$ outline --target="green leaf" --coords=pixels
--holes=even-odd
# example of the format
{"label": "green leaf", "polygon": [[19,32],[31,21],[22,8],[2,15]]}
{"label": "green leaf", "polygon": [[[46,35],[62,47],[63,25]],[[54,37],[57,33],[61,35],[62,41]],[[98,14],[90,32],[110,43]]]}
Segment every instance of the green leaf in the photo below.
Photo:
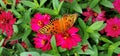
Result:
{"label": "green leaf", "polygon": [[17,47],[17,51],[18,49],[20,53],[23,52],[25,52],[25,50],[21,45],[19,42],[17,45],[16,43]]}
{"label": "green leaf", "polygon": [[26,29],[25,30],[25,31],[21,33],[15,34],[14,34],[10,40],[10,41],[13,40],[17,40],[22,38],[22,41],[26,40],[26,39],[31,32],[31,30],[32,29],[28,28]]}
{"label": "green leaf", "polygon": [[99,43],[99,39],[100,35],[98,32],[92,32],[94,33],[90,33],[90,36],[95,42],[97,45]]}
{"label": "green leaf", "polygon": [[41,55],[37,52],[24,52],[20,53],[20,56],[39,56]]}
{"label": "green leaf", "polygon": [[96,30],[99,30],[97,29],[101,28],[102,24],[103,26],[103,21],[98,21],[92,24],[92,25],[87,28],[87,32],[91,33]]}
{"label": "green leaf", "polygon": [[36,9],[37,8],[36,4],[30,1],[22,1],[23,5],[27,6],[33,9]]}
{"label": "green leaf", "polygon": [[31,43],[30,44],[30,39],[29,41],[27,37],[23,42],[25,42],[28,48],[32,48],[33,47]]}
{"label": "green leaf", "polygon": [[114,8],[113,4],[111,4],[113,3],[108,0],[101,0],[100,4],[106,7],[110,8]]}
{"label": "green leaf", "polygon": [[14,24],[19,24],[23,23],[23,20],[25,19],[18,19],[16,23]]}
{"label": "green leaf", "polygon": [[116,42],[108,47],[108,56],[112,56],[112,54],[117,47],[120,46],[120,41],[119,41],[117,42]]}
{"label": "green leaf", "polygon": [[103,52],[99,52],[98,56],[108,56],[108,54]]}
{"label": "green leaf", "polygon": [[0,0],[1,7],[4,9],[6,9],[6,6],[2,0]]}
{"label": "green leaf", "polygon": [[106,26],[106,23],[105,23],[97,30],[99,31],[103,30]]}
{"label": "green leaf", "polygon": [[31,29],[27,28],[25,31],[24,35],[22,37],[22,41],[25,41],[28,36],[31,32]]}
{"label": "green leaf", "polygon": [[117,47],[114,51],[114,53],[119,54],[120,54],[120,46],[118,49]]}
{"label": "green leaf", "polygon": [[77,53],[80,54],[88,54],[86,55],[94,54],[94,51],[90,50],[92,49],[87,49],[84,53],[82,50],[78,50]]}
{"label": "green leaf", "polygon": [[89,55],[91,56],[98,56],[98,50],[95,44],[93,47],[94,54]]}
{"label": "green leaf", "polygon": [[91,7],[89,8],[94,8],[99,2],[101,0],[91,0],[91,2],[89,6]]}
{"label": "green leaf", "polygon": [[78,22],[80,27],[81,27],[82,30],[86,30],[86,25],[84,21],[80,18],[78,18]]}
{"label": "green leaf", "polygon": [[13,2],[12,5],[12,9],[15,9],[15,6],[16,0],[11,1]]}
{"label": "green leaf", "polygon": [[99,38],[100,40],[107,43],[112,43],[110,44],[114,43],[105,37],[103,36]]}
{"label": "green leaf", "polygon": [[50,54],[44,53],[42,53],[41,56],[55,56]]}
{"label": "green leaf", "polygon": [[15,40],[21,39],[23,37],[24,33],[18,33],[20,34],[15,34],[11,37],[10,41]]}
{"label": "green leaf", "polygon": [[40,0],[40,7],[44,5],[44,3],[48,0]]}
{"label": "green leaf", "polygon": [[[21,24],[22,28],[26,29],[29,28],[30,28],[30,24],[26,23],[25,24],[25,20],[24,23]],[[29,21],[29,23],[30,23],[30,22]]]}
{"label": "green leaf", "polygon": [[12,56],[12,55],[9,50],[10,49],[3,48],[2,55],[3,56]]}
{"label": "green leaf", "polygon": [[73,9],[77,12],[82,13],[82,9],[81,8],[77,2],[78,1],[74,0],[71,5],[72,7],[71,8]]}
{"label": "green leaf", "polygon": [[85,30],[83,39],[87,40],[89,37],[89,32],[88,34]]}
{"label": "green leaf", "polygon": [[98,49],[101,50],[107,50],[110,44],[111,43],[106,43],[101,46],[99,44]]}
{"label": "green leaf", "polygon": [[40,54],[43,52],[41,51],[43,50],[39,49],[32,47],[33,48],[28,48],[28,51],[38,52]]}
{"label": "green leaf", "polygon": [[88,3],[81,3],[83,4],[79,4],[82,9],[86,9],[88,7]]}
{"label": "green leaf", "polygon": [[2,55],[3,47],[0,47],[0,55]]}
{"label": "green leaf", "polygon": [[59,5],[59,1],[57,0],[52,0],[54,10],[58,10]]}
{"label": "green leaf", "polygon": [[93,8],[92,9],[92,10],[98,13],[101,13],[101,9],[99,5],[97,5]]}
{"label": "green leaf", "polygon": [[0,46],[2,46],[2,45],[4,41],[4,40],[3,38],[0,42]]}
{"label": "green leaf", "polygon": [[4,37],[1,33],[0,35],[0,39],[1,41]]}
{"label": "green leaf", "polygon": [[19,30],[18,29],[17,25],[13,25],[13,27],[14,33],[18,33]]}
{"label": "green leaf", "polygon": [[[38,6],[39,8],[39,5],[38,0],[33,0],[37,8]],[[42,0],[40,0],[40,1],[41,1]]]}
{"label": "green leaf", "polygon": [[12,10],[13,13],[17,18],[21,18],[22,17],[20,13],[18,11],[14,10]]}
{"label": "green leaf", "polygon": [[62,1],[59,5],[58,9],[58,13],[59,13],[62,6],[64,2]]}
{"label": "green leaf", "polygon": [[57,15],[57,12],[54,10],[46,8],[38,8],[38,11],[42,13],[47,13],[51,15]]}
{"label": "green leaf", "polygon": [[60,56],[60,55],[57,49],[55,37],[53,36],[52,35],[51,41],[52,51],[53,49],[54,56]]}
{"label": "green leaf", "polygon": [[90,16],[87,21],[86,24],[86,25],[90,26],[92,23],[92,16]]}
{"label": "green leaf", "polygon": [[23,6],[22,4],[21,6],[20,2],[18,5],[17,3],[17,11],[25,11],[25,8]]}
{"label": "green leaf", "polygon": [[25,12],[24,13],[23,17],[24,19],[24,23],[26,23],[30,24],[31,16],[30,18],[31,14],[31,10],[33,10],[31,8],[29,9]]}
{"label": "green leaf", "polygon": [[32,47],[33,48],[28,48],[28,51],[37,52],[41,55],[43,53],[45,53],[40,49],[39,49]]}
{"label": "green leaf", "polygon": [[89,37],[89,35],[86,31],[87,26],[86,25],[84,21],[80,18],[78,18],[78,21],[81,31],[83,31],[84,36],[83,39],[88,39]]}
{"label": "green leaf", "polygon": [[68,49],[63,49],[62,47],[58,47],[59,52],[64,52]]}

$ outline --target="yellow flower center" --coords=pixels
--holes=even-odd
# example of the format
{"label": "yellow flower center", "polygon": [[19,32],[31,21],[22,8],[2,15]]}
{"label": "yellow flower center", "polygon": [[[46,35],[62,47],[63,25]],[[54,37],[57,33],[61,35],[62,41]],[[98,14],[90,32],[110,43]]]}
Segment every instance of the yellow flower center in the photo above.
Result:
{"label": "yellow flower center", "polygon": [[5,22],[5,19],[1,19],[0,22],[2,24],[6,23]]}
{"label": "yellow flower center", "polygon": [[42,39],[41,44],[44,45],[45,43],[44,39],[43,41]]}
{"label": "yellow flower center", "polygon": [[94,16],[97,17],[98,15],[98,13],[94,13]]}
{"label": "yellow flower center", "polygon": [[118,30],[118,26],[116,25],[114,25],[113,28],[113,30]]}
{"label": "yellow flower center", "polygon": [[38,27],[39,26],[43,27],[44,26],[43,21],[42,23],[39,19],[38,23]]}
{"label": "yellow flower center", "polygon": [[68,33],[64,33],[63,37],[64,35],[64,39],[67,39],[70,35]]}

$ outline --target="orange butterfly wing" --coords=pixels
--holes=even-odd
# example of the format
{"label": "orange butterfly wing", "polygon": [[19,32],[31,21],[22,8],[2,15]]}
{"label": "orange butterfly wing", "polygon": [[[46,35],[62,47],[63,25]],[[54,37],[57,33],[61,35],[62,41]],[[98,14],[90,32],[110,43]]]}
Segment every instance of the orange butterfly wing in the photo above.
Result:
{"label": "orange butterfly wing", "polygon": [[53,20],[47,25],[40,29],[39,32],[43,34],[56,34],[62,32],[62,29],[60,29],[61,27],[60,26],[59,19],[54,19],[56,20]]}
{"label": "orange butterfly wing", "polygon": [[71,27],[72,27],[76,20],[78,15],[76,14],[71,14],[67,15],[64,15],[62,19],[63,25],[62,24],[63,30],[64,31],[65,31],[69,29]]}
{"label": "orange butterfly wing", "polygon": [[52,20],[49,24],[40,29],[39,32],[43,34],[56,34],[61,33],[67,30],[71,27],[72,27],[77,18],[78,15],[76,14],[67,14],[69,15],[65,15],[60,19]]}

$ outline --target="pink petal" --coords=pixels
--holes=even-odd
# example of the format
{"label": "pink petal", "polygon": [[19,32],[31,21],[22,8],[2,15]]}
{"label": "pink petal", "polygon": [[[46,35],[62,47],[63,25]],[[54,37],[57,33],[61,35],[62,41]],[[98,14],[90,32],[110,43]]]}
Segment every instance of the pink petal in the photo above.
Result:
{"label": "pink petal", "polygon": [[71,34],[75,33],[79,31],[79,29],[75,27],[71,27],[68,31],[69,34]]}

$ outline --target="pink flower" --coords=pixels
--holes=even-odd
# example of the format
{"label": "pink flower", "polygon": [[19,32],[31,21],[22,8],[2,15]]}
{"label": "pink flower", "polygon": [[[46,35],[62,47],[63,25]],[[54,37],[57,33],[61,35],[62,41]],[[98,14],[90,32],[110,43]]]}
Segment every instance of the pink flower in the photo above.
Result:
{"label": "pink flower", "polygon": [[5,32],[7,35],[8,36],[14,35],[13,34],[13,27],[12,27],[16,20],[16,18],[14,18],[12,13],[9,11],[8,12],[2,11],[0,15],[0,29],[3,31],[1,32]]}
{"label": "pink flower", "polygon": [[89,20],[90,17],[92,17],[92,22],[94,23],[96,21],[105,21],[106,20],[105,15],[105,11],[100,12],[102,13],[97,13],[92,10],[91,10],[88,6],[87,11],[83,12],[83,16],[85,16],[84,22],[85,20],[85,22]]}
{"label": "pink flower", "polygon": [[50,17],[51,19],[50,15],[46,14],[44,15],[40,15],[42,14],[39,13],[35,14],[31,21],[31,26],[32,30],[36,32],[45,25],[49,23],[50,21]]}
{"label": "pink flower", "polygon": [[98,21],[106,21],[105,15],[105,11],[102,11],[102,12],[98,14],[96,18],[93,19],[93,22]]}
{"label": "pink flower", "polygon": [[94,13],[88,6],[87,11],[86,11],[81,14],[86,17],[84,20],[85,22],[88,21],[89,17],[93,17],[94,15]]}
{"label": "pink flower", "polygon": [[117,55],[120,56],[120,54]]}
{"label": "pink flower", "polygon": [[32,40],[34,40],[35,48],[39,48],[43,50],[42,51],[50,50],[51,48],[50,42],[51,36],[49,35],[40,34],[38,33],[34,39]]}
{"label": "pink flower", "polygon": [[113,5],[114,5],[114,9],[118,11],[120,14],[120,5],[119,7],[120,3],[120,0],[114,0]]}
{"label": "pink flower", "polygon": [[73,48],[75,46],[77,46],[78,42],[81,42],[81,39],[79,35],[77,34],[75,33],[77,33],[79,29],[75,27],[71,27],[66,33],[57,34],[55,35],[56,37],[57,46],[62,46],[60,47],[65,48],[69,50]]}
{"label": "pink flower", "polygon": [[120,35],[120,19],[116,17],[115,18],[107,20],[107,24],[105,28],[105,32],[107,33],[107,36],[115,37],[119,37],[117,36]]}

